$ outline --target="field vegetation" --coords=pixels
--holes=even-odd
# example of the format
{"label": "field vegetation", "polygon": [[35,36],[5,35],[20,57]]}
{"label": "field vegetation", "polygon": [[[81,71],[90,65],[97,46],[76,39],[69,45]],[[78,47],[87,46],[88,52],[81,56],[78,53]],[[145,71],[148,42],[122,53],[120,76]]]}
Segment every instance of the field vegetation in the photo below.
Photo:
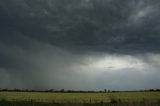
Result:
{"label": "field vegetation", "polygon": [[125,92],[107,93],[60,93],[42,92],[0,92],[0,106],[160,106],[160,92]]}

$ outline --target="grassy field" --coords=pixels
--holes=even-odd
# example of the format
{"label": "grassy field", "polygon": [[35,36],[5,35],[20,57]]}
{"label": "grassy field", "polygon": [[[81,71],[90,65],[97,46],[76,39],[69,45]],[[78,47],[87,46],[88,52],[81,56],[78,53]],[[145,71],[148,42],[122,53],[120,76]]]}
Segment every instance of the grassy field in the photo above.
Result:
{"label": "grassy field", "polygon": [[[4,105],[2,104],[6,104],[3,106],[11,106],[12,105],[8,105],[13,103],[18,104],[13,106],[23,106],[19,104],[21,104],[34,103],[39,104],[37,105],[34,104],[34,106],[45,106],[45,104],[48,105],[53,106],[57,106],[56,104],[62,105],[63,104],[83,104],[83,106],[87,106],[91,105],[91,106],[95,105],[97,106],[101,104],[101,105],[108,106],[109,103],[110,105],[111,106],[113,105],[110,104],[120,103],[132,103],[132,104],[136,103],[141,104],[141,103],[146,104],[152,104],[146,106],[152,106],[154,102],[155,103],[154,106],[160,106],[160,92],[133,92],[115,93],[52,93],[28,92],[0,92],[0,106],[2,106]],[[31,106],[31,104],[27,105],[25,106]],[[7,105],[6,105],[7,103],[9,104]]]}

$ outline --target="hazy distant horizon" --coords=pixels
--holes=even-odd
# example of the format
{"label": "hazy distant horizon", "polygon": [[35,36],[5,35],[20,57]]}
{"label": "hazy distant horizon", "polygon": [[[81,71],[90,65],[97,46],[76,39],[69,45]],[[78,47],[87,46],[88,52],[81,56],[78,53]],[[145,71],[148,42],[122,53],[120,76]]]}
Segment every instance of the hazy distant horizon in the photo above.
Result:
{"label": "hazy distant horizon", "polygon": [[101,90],[105,89],[110,90],[135,90],[156,89],[160,88],[160,46],[159,48],[160,42],[160,1],[158,0],[13,0],[1,0],[0,3],[0,88],[6,88],[11,89],[15,88],[22,89],[35,89],[39,90],[48,89],[84,90]]}

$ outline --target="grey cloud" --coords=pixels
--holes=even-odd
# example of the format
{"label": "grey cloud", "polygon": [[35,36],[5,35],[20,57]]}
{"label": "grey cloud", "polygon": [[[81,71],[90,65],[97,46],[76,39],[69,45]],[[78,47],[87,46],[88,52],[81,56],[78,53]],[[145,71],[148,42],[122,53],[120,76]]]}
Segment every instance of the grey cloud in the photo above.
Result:
{"label": "grey cloud", "polygon": [[[113,84],[109,75],[102,75],[100,70],[96,70],[101,74],[97,77],[92,76],[94,73],[92,68],[82,69],[93,62],[98,61],[106,56],[111,54],[119,56],[128,55],[141,59],[144,63],[148,64],[149,68],[153,73],[149,73],[149,79],[145,75],[143,80],[137,87],[142,88],[144,83],[144,88],[152,87],[152,85],[146,83],[152,81],[153,76],[155,84],[153,87],[159,87],[158,81],[155,80],[158,76],[153,72],[158,73],[159,64],[154,64],[159,60],[153,60],[152,55],[159,54],[160,50],[159,46],[160,44],[160,23],[159,21],[160,15],[159,11],[160,7],[160,0],[131,0],[133,1],[125,0],[122,1],[118,0],[31,0],[1,0],[0,3],[0,83],[4,83],[0,87],[17,88],[31,88],[38,89],[55,88],[59,89],[63,88],[70,89],[91,89],[91,87],[97,89],[109,86],[111,89],[115,86],[121,89],[119,84]],[[117,73],[113,72],[109,73],[115,80],[119,80],[123,75],[119,75],[122,71]],[[124,75],[125,75],[131,76],[130,71],[124,71]],[[100,82],[104,83],[108,80],[106,83],[110,83],[103,86]],[[130,79],[128,83],[132,82],[129,76],[125,79]],[[110,68],[106,70],[114,70],[109,66],[105,66]],[[142,80],[141,75],[138,75],[139,79]],[[132,78],[136,77],[137,73],[135,73]],[[147,56],[143,56],[143,54],[150,54]],[[125,87],[123,89],[128,85],[127,81]],[[138,81],[134,80],[133,83]],[[123,69],[127,70],[131,69]]]}
{"label": "grey cloud", "polygon": [[[158,20],[160,16],[159,11],[158,13],[160,3],[156,0],[154,1],[148,0],[136,1],[138,0],[130,1],[112,1],[108,0],[106,1],[102,0],[98,1],[99,0],[88,1],[88,2],[84,0],[76,1],[71,0],[67,1],[55,1],[47,0],[49,1],[39,0],[40,1],[17,0],[12,3],[8,0],[4,1],[1,1],[1,12],[2,16],[1,20],[2,22],[1,27],[3,36],[1,36],[1,39],[7,39],[12,36],[15,31],[21,33],[34,39],[39,40],[42,42],[49,43],[60,47],[67,48],[96,51],[99,50],[108,52],[127,53],[159,52],[158,46],[160,41],[159,33],[159,24]],[[148,13],[143,13],[143,11],[153,11]],[[135,15],[143,15],[142,17]],[[10,42],[14,42],[14,36],[12,41]],[[7,38],[3,37],[7,35]],[[7,31],[10,30],[10,32]]]}

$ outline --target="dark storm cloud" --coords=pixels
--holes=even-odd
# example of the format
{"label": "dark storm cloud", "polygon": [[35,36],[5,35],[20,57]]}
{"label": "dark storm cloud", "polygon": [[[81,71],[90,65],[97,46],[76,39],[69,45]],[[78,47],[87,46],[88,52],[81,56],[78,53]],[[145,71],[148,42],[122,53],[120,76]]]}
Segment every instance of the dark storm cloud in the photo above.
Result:
{"label": "dark storm cloud", "polygon": [[[99,58],[103,58],[104,54],[108,54],[112,53],[118,55],[130,55],[140,58],[147,64],[154,64],[155,68],[150,70],[158,70],[159,66],[159,61],[151,58],[145,58],[151,55],[142,57],[142,54],[159,54],[160,50],[159,46],[160,44],[160,11],[159,13],[160,5],[160,0],[13,0],[1,0],[0,3],[0,83],[2,83],[1,87],[16,88],[29,88],[40,89],[53,88],[62,89],[60,88],[79,89],[83,85],[82,89],[90,89],[90,87],[99,86],[99,88],[103,88],[103,86],[94,83],[88,84],[93,80],[99,81],[110,80],[102,75],[94,79],[92,75],[94,69],[88,68],[88,65],[94,61],[99,61]],[[116,80],[121,77],[114,73],[112,77],[116,77]],[[157,78],[155,74],[150,76],[150,80],[153,77]],[[105,78],[103,80],[96,80],[101,77]],[[86,70],[92,71],[86,74]],[[114,68],[113,66],[105,66],[107,67]],[[112,81],[109,85],[112,87]],[[126,75],[130,75],[127,72]],[[116,86],[120,88],[120,85]]]}
{"label": "dark storm cloud", "polygon": [[64,0],[60,1],[56,0],[36,0],[32,1],[26,0],[17,0],[13,1],[7,0],[2,0],[0,9],[1,17],[1,42],[6,43],[14,44],[19,46],[21,45],[26,46],[30,45],[27,42],[23,45],[24,37],[22,36],[26,36],[32,39],[35,39],[42,42],[66,48],[89,50],[95,51],[100,50],[108,52],[126,53],[130,53],[159,52],[159,48],[160,47],[156,46],[160,44],[160,30],[159,32],[160,25],[159,21],[160,15],[159,11],[160,3],[158,0],[134,0],[130,1],[126,0],[121,1],[101,0],[81,0],[77,1],[71,0]]}

